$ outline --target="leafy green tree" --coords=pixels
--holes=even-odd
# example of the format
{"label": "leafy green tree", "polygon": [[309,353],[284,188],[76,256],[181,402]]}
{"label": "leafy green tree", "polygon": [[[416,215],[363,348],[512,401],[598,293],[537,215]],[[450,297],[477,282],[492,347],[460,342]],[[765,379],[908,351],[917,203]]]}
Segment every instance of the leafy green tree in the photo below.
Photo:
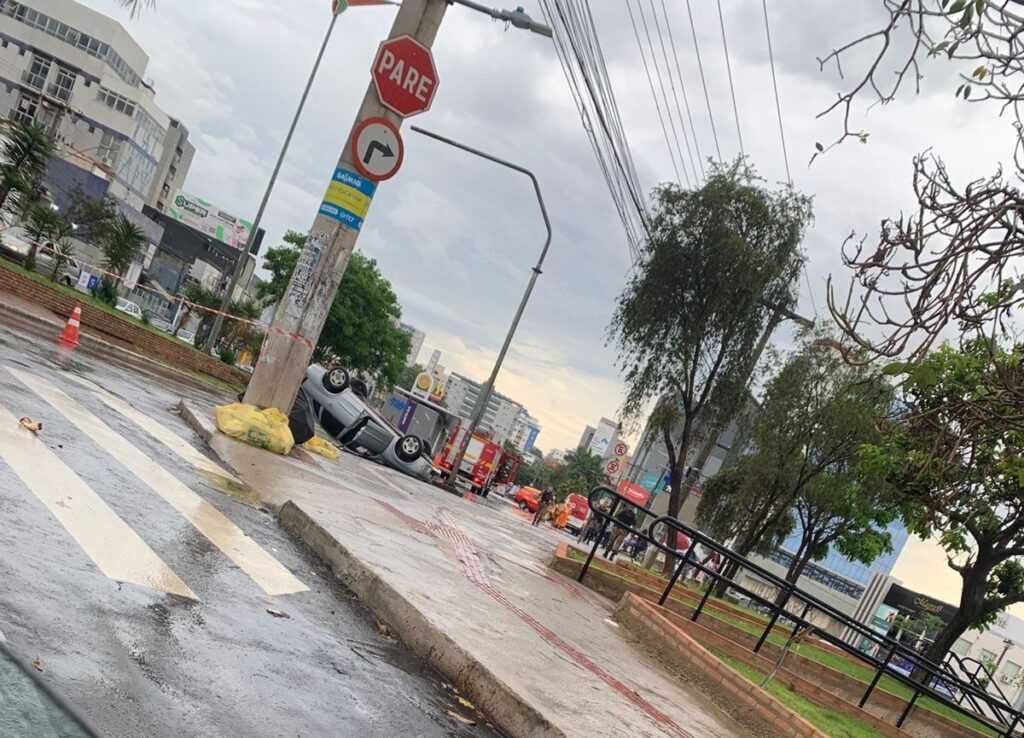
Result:
{"label": "leafy green tree", "polygon": [[[810,560],[824,555],[830,543],[848,543],[850,552],[865,558],[885,542],[881,529],[892,520],[888,512],[867,509],[877,504],[884,487],[863,483],[857,454],[862,445],[878,440],[877,425],[888,415],[893,392],[884,382],[867,371],[848,365],[822,333],[806,333],[799,348],[767,383],[762,405],[750,419],[746,434],[753,453],[708,482],[698,510],[698,523],[723,540],[735,537],[734,550],[743,555],[768,552],[792,531],[797,518],[804,524],[801,547],[788,576],[794,582]],[[858,534],[869,535],[876,545],[858,549],[851,539]]]}
{"label": "leafy green tree", "polygon": [[[402,379],[406,361],[411,345],[409,336],[398,328],[397,322],[401,315],[401,309],[389,281],[382,276],[375,261],[358,252],[353,252],[334,300],[328,312],[314,355],[316,361],[338,361],[349,369],[371,373],[384,387],[392,387]],[[267,304],[279,302],[283,296],[306,236],[292,231],[285,235],[286,246],[269,250],[264,258],[264,266],[271,274],[271,279],[260,286],[259,297]]]}
{"label": "leafy green tree", "polygon": [[[180,315],[178,324],[172,335],[177,336],[179,331],[183,328],[195,307],[215,309],[219,308],[220,298],[218,294],[197,282],[192,282],[186,288],[184,292],[185,303]],[[197,342],[199,339],[199,332],[197,329],[196,334]]]}
{"label": "leafy green tree", "polygon": [[65,237],[73,234],[77,238],[83,241],[102,244],[107,238],[116,221],[118,213],[115,201],[109,195],[98,200],[87,195],[81,188],[76,186],[68,195],[69,204],[64,214],[65,228],[60,236]]}
{"label": "leafy green tree", "polygon": [[103,245],[104,265],[116,274],[121,275],[128,269],[138,256],[147,239],[144,232],[132,221],[123,215],[119,215],[114,222]]}
{"label": "leafy green tree", "polygon": [[16,205],[19,198],[32,192],[38,185],[54,150],[54,143],[43,126],[38,124],[17,122],[10,126],[4,133],[5,138],[0,151],[0,209],[12,206],[12,198]]}
{"label": "leafy green tree", "polygon": [[751,372],[750,358],[775,306],[788,307],[795,303],[797,280],[804,261],[799,246],[811,216],[811,200],[788,188],[774,192],[764,188],[751,167],[741,160],[730,165],[713,165],[702,188],[687,191],[668,184],[655,190],[655,210],[647,243],[642,246],[637,268],[617,303],[608,338],[617,345],[626,388],[622,419],[634,423],[655,399],[658,409],[648,422],[666,446],[670,483],[669,514],[677,517],[690,489],[684,484],[685,464],[698,424],[709,428],[734,415],[745,399],[745,386]]}
{"label": "leafy green tree", "polygon": [[416,363],[405,367],[396,385],[407,390],[412,388],[416,378],[419,374],[425,371],[425,367],[421,364]]}
{"label": "leafy green tree", "polygon": [[[864,460],[902,494],[909,530],[923,538],[937,540],[947,554],[948,565],[961,578],[961,594],[956,613],[927,650],[926,657],[939,663],[964,631],[989,626],[1004,609],[1024,600],[1024,432],[1020,426],[1020,399],[1005,390],[1004,377],[1021,372],[1024,348],[1004,335],[1002,346],[988,337],[966,341],[960,351],[945,344],[915,364],[893,364],[885,370],[906,375],[898,393],[904,421],[893,425],[882,440],[863,449]],[[976,423],[979,412],[1003,417],[1003,422]]]}

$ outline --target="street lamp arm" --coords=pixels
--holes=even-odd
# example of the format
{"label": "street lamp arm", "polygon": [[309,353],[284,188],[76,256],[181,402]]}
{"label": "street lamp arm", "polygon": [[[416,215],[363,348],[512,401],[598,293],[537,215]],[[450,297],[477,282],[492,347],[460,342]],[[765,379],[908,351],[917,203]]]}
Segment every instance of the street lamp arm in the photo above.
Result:
{"label": "street lamp arm", "polygon": [[413,124],[411,130],[493,162],[524,174],[530,178],[535,189],[546,231],[546,240],[534,271],[539,273],[552,239],[552,229],[547,210],[541,192],[538,181],[532,171],[516,164],[461,143],[437,133],[426,130]]}
{"label": "street lamp arm", "polygon": [[549,26],[535,21],[519,6],[513,11],[495,9],[471,0],[447,0],[449,4],[458,4],[488,15],[497,20],[507,22],[517,28],[531,31],[548,38],[553,38],[553,31]]}

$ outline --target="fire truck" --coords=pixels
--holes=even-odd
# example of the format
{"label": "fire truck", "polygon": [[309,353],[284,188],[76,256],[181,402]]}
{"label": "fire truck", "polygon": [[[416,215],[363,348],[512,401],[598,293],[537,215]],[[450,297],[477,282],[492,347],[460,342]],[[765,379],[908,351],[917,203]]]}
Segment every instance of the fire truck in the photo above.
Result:
{"label": "fire truck", "polygon": [[[522,458],[508,452],[500,445],[481,434],[474,434],[467,447],[459,473],[460,477],[469,481],[474,494],[485,496],[495,484],[514,484]],[[441,454],[435,460],[435,464],[446,476],[450,476],[457,450],[465,436],[465,430],[459,425],[448,439]]]}

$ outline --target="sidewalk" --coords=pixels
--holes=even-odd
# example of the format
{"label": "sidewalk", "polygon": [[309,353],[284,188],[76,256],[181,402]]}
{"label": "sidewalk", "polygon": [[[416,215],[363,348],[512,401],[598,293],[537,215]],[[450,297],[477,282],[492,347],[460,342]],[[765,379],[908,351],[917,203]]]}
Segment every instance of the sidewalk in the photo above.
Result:
{"label": "sidewalk", "polygon": [[345,453],[337,463],[320,460],[315,464],[273,455],[226,438],[212,429],[212,408],[191,405],[183,413],[209,442],[216,454],[242,476],[262,503],[278,511],[281,522],[329,563],[342,581],[402,640],[433,665],[512,736],[670,736],[674,738],[739,738],[748,734],[702,695],[685,689],[630,642],[609,617],[613,604],[549,570],[547,564],[563,535],[545,527],[531,528],[512,507],[456,497]]}

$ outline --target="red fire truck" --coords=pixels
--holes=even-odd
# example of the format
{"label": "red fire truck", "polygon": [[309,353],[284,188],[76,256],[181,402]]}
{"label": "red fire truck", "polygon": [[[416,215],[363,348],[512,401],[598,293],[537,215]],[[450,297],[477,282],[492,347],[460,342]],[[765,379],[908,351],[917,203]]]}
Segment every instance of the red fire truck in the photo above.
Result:
{"label": "red fire truck", "polygon": [[[461,477],[470,481],[473,493],[485,496],[495,484],[514,484],[521,461],[520,457],[509,453],[500,445],[481,434],[474,434],[467,447],[459,473]],[[446,475],[450,475],[457,449],[466,433],[460,425],[450,436],[441,454],[435,459],[435,463]]]}

